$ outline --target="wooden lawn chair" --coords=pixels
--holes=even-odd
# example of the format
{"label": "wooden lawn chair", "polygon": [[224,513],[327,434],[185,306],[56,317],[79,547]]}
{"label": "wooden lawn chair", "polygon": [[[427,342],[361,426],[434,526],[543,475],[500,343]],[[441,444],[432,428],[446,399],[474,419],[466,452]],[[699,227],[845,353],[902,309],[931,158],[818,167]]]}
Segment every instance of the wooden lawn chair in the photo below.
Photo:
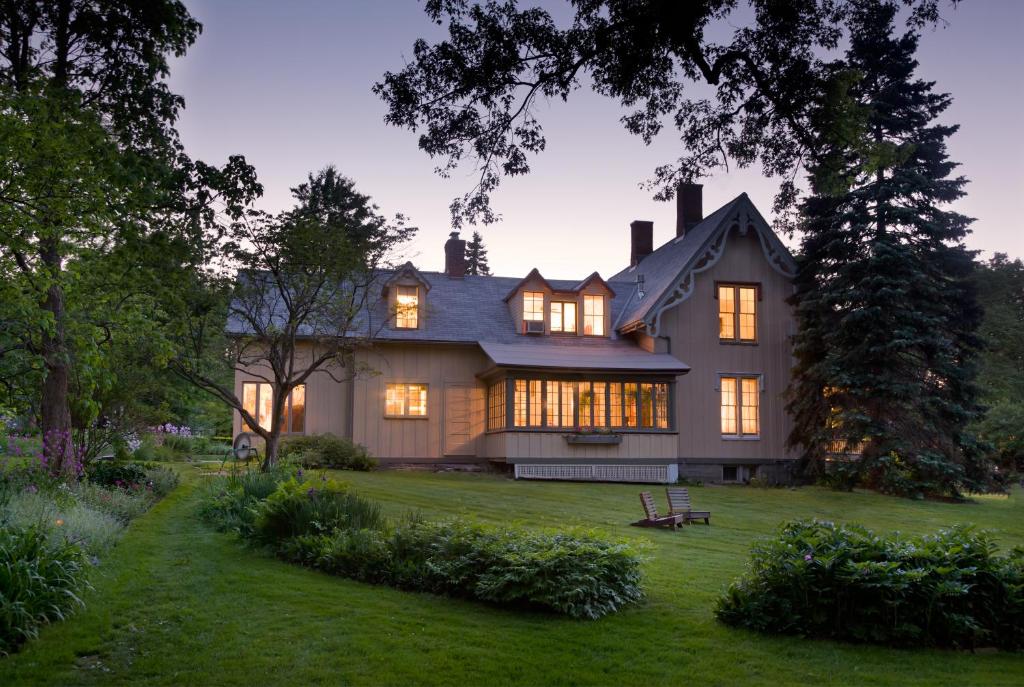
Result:
{"label": "wooden lawn chair", "polygon": [[635,526],[650,527],[656,527],[661,526],[675,528],[681,526],[684,519],[682,515],[675,515],[659,516],[652,495],[648,492],[640,492],[640,499],[647,517],[631,524]]}
{"label": "wooden lawn chair", "polygon": [[690,497],[687,489],[680,487],[666,488],[669,505],[669,511],[671,515],[681,515],[687,524],[693,521],[703,520],[708,526],[711,514],[710,511],[696,511],[692,509]]}

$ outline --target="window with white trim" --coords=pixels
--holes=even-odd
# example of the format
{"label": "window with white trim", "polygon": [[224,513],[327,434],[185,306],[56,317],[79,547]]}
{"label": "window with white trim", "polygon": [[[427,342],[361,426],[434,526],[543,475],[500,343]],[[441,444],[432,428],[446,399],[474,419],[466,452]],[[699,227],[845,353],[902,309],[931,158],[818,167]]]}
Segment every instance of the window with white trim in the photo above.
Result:
{"label": "window with white trim", "polygon": [[758,437],[760,432],[759,412],[760,380],[757,376],[737,376],[720,376],[721,433],[723,437]]}

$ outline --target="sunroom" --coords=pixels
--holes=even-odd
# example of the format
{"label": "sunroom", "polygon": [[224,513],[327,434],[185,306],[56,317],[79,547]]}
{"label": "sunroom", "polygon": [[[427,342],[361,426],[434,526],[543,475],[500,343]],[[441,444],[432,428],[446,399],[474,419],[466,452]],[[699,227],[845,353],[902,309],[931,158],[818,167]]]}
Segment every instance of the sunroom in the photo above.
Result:
{"label": "sunroom", "polygon": [[624,342],[610,342],[605,345],[574,346],[480,343],[493,364],[480,377],[486,385],[486,433],[487,453],[515,466],[516,478],[661,482],[676,481],[677,446],[675,379],[690,369],[671,355],[650,353]]}

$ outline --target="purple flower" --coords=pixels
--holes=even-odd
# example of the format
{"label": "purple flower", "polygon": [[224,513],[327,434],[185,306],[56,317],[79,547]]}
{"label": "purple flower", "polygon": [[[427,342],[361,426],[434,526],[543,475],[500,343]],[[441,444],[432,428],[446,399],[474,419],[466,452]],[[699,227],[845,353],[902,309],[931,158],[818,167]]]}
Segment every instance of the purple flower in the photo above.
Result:
{"label": "purple flower", "polygon": [[31,484],[26,487],[25,491],[29,493],[33,493],[33,494],[38,492],[38,488],[35,484]]}
{"label": "purple flower", "polygon": [[297,469],[296,476],[296,477],[300,479],[303,477],[304,473],[301,467]]}
{"label": "purple flower", "polygon": [[307,492],[308,497],[313,497],[317,492],[316,488],[310,487]]}
{"label": "purple flower", "polygon": [[814,559],[813,558],[812,554],[809,553],[804,556],[804,560],[808,562],[812,561]]}

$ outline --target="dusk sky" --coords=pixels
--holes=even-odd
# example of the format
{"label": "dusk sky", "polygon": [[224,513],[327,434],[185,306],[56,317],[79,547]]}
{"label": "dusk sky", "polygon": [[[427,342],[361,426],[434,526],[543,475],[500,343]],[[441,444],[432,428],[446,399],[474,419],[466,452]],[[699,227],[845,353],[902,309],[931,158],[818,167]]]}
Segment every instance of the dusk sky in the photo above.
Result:
{"label": "dusk sky", "polygon": [[[443,269],[442,245],[450,229],[449,202],[472,186],[470,170],[446,180],[433,174],[434,162],[418,149],[416,134],[384,125],[385,106],[370,90],[386,70],[397,71],[411,55],[414,39],[443,37],[443,30],[429,22],[417,0],[357,0],[289,3],[222,0],[185,0],[192,13],[204,24],[204,31],[187,56],[172,65],[172,88],[187,99],[179,130],[191,155],[218,165],[230,154],[243,153],[256,168],[266,192],[259,206],[271,211],[291,206],[290,189],[312,171],[333,163],[389,215],[401,211],[420,232],[404,253],[424,270]],[[532,160],[531,175],[505,180],[493,203],[504,221],[480,229],[489,250],[492,271],[502,276],[521,276],[534,266],[553,279],[581,277],[596,269],[607,277],[629,262],[628,225],[634,219],[654,220],[656,246],[674,235],[674,204],[656,202],[639,186],[658,165],[676,159],[681,149],[670,127],[650,148],[623,130],[619,105],[583,87],[566,103],[556,101],[538,110],[549,143],[546,151]],[[1024,29],[1024,2],[1016,0],[967,0],[955,8],[944,6],[945,25],[925,33],[918,53],[920,76],[937,81],[936,89],[955,96],[945,120],[962,126],[950,143],[951,156],[971,183],[958,210],[977,219],[967,244],[989,256],[994,250],[1024,257],[1024,240],[1016,204],[1024,192],[1024,142],[1020,123],[1024,105],[1024,53],[1020,38]],[[724,171],[703,180],[705,214],[745,191],[768,218],[777,183],[754,169]],[[567,2],[545,2],[556,17],[568,17]]]}

